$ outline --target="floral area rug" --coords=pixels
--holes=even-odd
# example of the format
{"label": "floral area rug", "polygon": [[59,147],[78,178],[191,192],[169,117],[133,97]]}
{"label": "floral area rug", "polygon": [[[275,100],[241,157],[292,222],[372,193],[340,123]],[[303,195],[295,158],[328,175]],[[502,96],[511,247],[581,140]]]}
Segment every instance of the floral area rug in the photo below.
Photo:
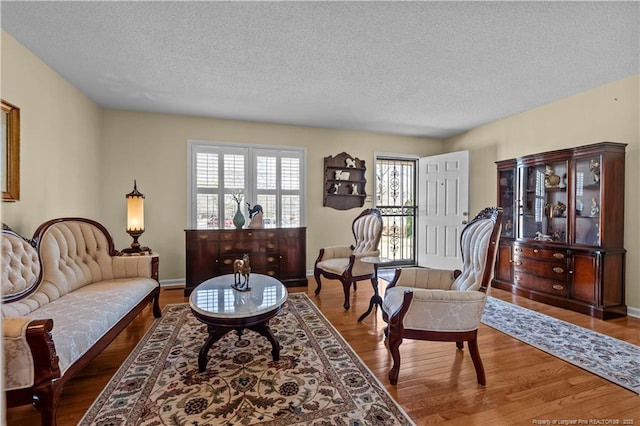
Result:
{"label": "floral area rug", "polygon": [[169,305],[108,384],[81,421],[80,425],[321,425],[410,425],[414,424],[350,347],[304,293],[290,294],[282,311],[268,322],[281,347],[279,361],[272,361],[271,346],[267,339],[252,331],[246,329],[240,337],[233,331],[213,345],[209,353],[210,358],[205,372],[198,373],[198,352],[207,335],[207,328],[192,315],[188,304]]}
{"label": "floral area rug", "polygon": [[581,327],[548,316],[489,296],[481,322],[487,325],[532,346],[628,389],[640,395],[640,347],[624,341]]}

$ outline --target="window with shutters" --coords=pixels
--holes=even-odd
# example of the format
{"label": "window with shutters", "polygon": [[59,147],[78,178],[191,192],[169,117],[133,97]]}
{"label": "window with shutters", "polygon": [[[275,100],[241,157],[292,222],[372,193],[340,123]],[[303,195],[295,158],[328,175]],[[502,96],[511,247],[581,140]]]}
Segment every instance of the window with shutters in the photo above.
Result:
{"label": "window with shutters", "polygon": [[305,218],[304,208],[306,204],[303,191],[306,179],[305,174],[305,163],[306,153],[303,148],[260,146],[194,141],[188,141],[189,157],[189,228],[210,229],[234,228],[233,219],[237,209],[237,203],[233,198],[242,195],[241,210],[248,225],[248,202],[252,207],[258,203],[263,209],[264,227],[295,227],[304,226]]}

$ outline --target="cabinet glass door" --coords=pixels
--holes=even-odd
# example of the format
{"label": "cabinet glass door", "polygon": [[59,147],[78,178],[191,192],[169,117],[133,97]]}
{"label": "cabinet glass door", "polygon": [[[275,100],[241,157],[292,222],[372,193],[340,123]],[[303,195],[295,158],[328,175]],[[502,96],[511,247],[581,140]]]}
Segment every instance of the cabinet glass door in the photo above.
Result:
{"label": "cabinet glass door", "polygon": [[499,206],[503,209],[501,237],[514,237],[515,213],[514,209],[515,207],[515,173],[513,169],[507,170],[499,171]]}
{"label": "cabinet glass door", "polygon": [[575,244],[600,245],[600,210],[601,198],[600,175],[600,168],[601,160],[600,156],[592,156],[594,157],[580,158],[576,159],[575,194],[576,217]]}
{"label": "cabinet glass door", "polygon": [[519,181],[520,185],[519,192],[521,196],[518,229],[518,237],[543,241],[567,242],[567,161],[525,166],[519,169]]}

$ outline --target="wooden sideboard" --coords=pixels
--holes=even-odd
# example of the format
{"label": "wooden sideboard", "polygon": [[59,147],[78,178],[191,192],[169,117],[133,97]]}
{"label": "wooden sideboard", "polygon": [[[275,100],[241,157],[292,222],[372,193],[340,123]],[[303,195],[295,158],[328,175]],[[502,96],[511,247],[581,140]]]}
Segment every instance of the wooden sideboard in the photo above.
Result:
{"label": "wooden sideboard", "polygon": [[185,296],[188,296],[197,285],[211,277],[233,273],[233,261],[241,258],[244,253],[248,253],[250,257],[251,272],[268,275],[278,279],[286,286],[307,286],[306,267],[306,228],[302,227],[295,228],[235,229],[185,229],[186,239],[186,279]]}

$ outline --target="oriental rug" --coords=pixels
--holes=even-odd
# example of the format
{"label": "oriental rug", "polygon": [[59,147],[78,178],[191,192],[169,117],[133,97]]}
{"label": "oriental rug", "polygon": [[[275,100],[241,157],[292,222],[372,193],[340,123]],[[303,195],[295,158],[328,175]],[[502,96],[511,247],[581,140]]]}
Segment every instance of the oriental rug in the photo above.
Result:
{"label": "oriental rug", "polygon": [[162,317],[154,322],[150,329],[81,420],[80,425],[343,425],[410,425],[414,424],[367,367],[305,294],[291,293],[282,311],[268,322],[281,347],[280,361],[272,361],[271,345],[265,338],[247,329],[239,338],[233,331],[214,344],[209,353],[210,358],[205,372],[198,373],[198,352],[207,335],[207,328],[193,316],[187,304],[168,305],[163,311]]}
{"label": "oriental rug", "polygon": [[639,394],[640,394],[640,347],[624,341],[551,317],[489,296],[482,319],[484,324],[554,356]]}

